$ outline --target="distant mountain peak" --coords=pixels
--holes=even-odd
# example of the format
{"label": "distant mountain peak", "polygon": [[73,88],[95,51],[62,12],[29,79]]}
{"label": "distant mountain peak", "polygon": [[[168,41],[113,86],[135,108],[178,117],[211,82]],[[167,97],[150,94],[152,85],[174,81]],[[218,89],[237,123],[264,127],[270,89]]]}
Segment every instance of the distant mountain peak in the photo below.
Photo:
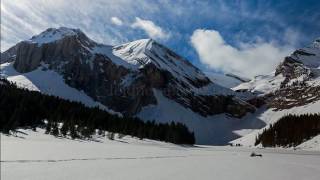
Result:
{"label": "distant mountain peak", "polygon": [[293,83],[317,80],[320,76],[320,38],[317,39],[307,46],[303,48],[295,50],[292,54],[284,58],[284,60],[278,65],[273,73],[268,75],[262,75],[256,76],[251,82],[241,84],[237,87],[233,88],[235,90],[247,89],[251,91],[259,91],[263,93],[270,93],[275,91],[282,87],[290,85]]}

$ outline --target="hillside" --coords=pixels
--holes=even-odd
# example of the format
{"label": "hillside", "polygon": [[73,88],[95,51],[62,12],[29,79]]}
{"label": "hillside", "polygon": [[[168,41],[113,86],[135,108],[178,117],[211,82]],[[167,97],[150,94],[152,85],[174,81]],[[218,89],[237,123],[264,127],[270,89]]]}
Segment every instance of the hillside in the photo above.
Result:
{"label": "hillside", "polygon": [[72,101],[65,100],[56,96],[45,95],[35,91],[30,91],[26,89],[20,89],[8,81],[0,79],[0,95],[1,99],[0,106],[0,123],[1,121],[0,132],[8,134],[15,134],[16,129],[21,128],[31,128],[42,127],[46,129],[46,133],[61,138],[71,137],[73,139],[90,139],[98,131],[102,134],[106,131],[134,136],[141,139],[146,138],[175,143],[178,144],[195,144],[194,134],[188,130],[186,126],[180,123],[157,123],[148,121],[144,122],[138,118],[122,117],[108,113],[98,107],[89,108],[80,103]]}

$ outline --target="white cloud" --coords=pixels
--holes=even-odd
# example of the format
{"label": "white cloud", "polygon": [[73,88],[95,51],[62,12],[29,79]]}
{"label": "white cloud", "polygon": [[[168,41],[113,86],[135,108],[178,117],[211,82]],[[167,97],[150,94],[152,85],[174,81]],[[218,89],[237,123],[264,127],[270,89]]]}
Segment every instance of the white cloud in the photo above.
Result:
{"label": "white cloud", "polygon": [[191,41],[192,45],[196,50],[199,56],[201,62],[213,69],[217,70],[221,70],[227,73],[232,73],[248,77],[252,77],[259,74],[264,74],[272,72],[284,57],[288,55],[292,52],[293,48],[288,45],[280,47],[275,42],[269,42],[259,41],[255,43],[241,43],[239,48],[234,47],[226,43],[225,41],[218,31],[212,30],[207,30],[199,29],[194,31],[191,37]]}
{"label": "white cloud", "polygon": [[111,22],[114,24],[118,26],[122,26],[123,25],[123,21],[117,17],[111,17]]}
{"label": "white cloud", "polygon": [[98,42],[113,45],[126,42],[135,39],[135,30],[131,28],[125,29],[121,29],[113,24],[111,17],[120,17],[123,23],[138,15],[142,13],[147,17],[151,19],[156,19],[157,17],[153,18],[150,14],[161,11],[158,7],[149,1],[139,0],[131,1],[133,0],[95,0],[94,2],[90,0],[78,0],[76,9],[74,6],[74,1],[58,0],[30,0],[26,1],[16,0],[1,0],[1,52],[6,50],[20,41],[28,39],[48,28],[55,28],[63,26],[74,28],[78,28],[85,32],[89,37]]}
{"label": "white cloud", "polygon": [[165,39],[169,38],[170,35],[164,31],[161,27],[158,26],[153,22],[149,20],[144,20],[138,17],[136,17],[135,21],[131,26],[132,28],[136,28],[141,29],[147,33],[149,37],[156,39]]}

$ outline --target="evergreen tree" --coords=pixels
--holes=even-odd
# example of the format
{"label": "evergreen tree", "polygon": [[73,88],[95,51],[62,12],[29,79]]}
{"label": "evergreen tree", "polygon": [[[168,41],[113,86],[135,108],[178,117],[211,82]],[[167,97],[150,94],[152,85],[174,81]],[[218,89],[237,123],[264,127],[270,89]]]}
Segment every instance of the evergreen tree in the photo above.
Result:
{"label": "evergreen tree", "polygon": [[79,138],[76,128],[74,124],[72,124],[69,126],[70,130],[70,137],[73,139]]}
{"label": "evergreen tree", "polygon": [[108,132],[108,135],[107,136],[109,140],[114,140],[114,136],[115,136],[113,132]]}
{"label": "evergreen tree", "polygon": [[59,136],[59,130],[58,123],[54,122],[52,125],[52,129],[51,134],[55,136]]}
{"label": "evergreen tree", "polygon": [[63,123],[61,129],[60,129],[62,137],[63,135],[65,138],[68,132],[69,127],[68,127],[67,123]]}
{"label": "evergreen tree", "polygon": [[51,121],[48,121],[46,125],[46,129],[45,134],[50,134],[51,133],[52,125]]}
{"label": "evergreen tree", "polygon": [[301,115],[288,115],[281,118],[275,123],[271,125],[260,134],[258,136],[255,143],[257,146],[260,142],[264,147],[281,146],[295,146],[301,144],[305,140],[307,140],[319,134],[320,134],[320,114],[303,114]]}

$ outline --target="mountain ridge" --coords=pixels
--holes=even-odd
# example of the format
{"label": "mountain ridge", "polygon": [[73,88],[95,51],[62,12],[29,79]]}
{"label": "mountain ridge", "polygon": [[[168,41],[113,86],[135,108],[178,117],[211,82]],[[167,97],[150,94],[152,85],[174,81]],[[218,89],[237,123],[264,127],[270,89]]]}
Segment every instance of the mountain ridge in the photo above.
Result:
{"label": "mountain ridge", "polygon": [[[213,117],[219,115],[222,122],[228,117],[236,119],[246,116],[247,113],[255,111],[255,107],[235,96],[235,92],[214,83],[203,73],[184,58],[162,45],[151,39],[138,40],[117,46],[110,46],[96,43],[85,35],[80,30],[56,29],[51,28],[28,40],[20,42],[9,50],[1,54],[4,62],[11,62],[1,65],[6,74],[12,66],[15,72],[6,78],[21,84],[21,77],[25,78],[24,82],[31,83],[37,83],[38,90],[51,94],[57,92],[68,98],[68,96],[57,90],[58,86],[51,84],[44,84],[45,79],[40,81],[37,76],[48,77],[47,73],[56,73],[57,84],[63,84],[83,93],[91,98],[93,102],[99,102],[109,109],[127,116],[142,116],[144,120],[173,121],[185,123],[192,129],[197,129],[196,136],[197,141],[203,143],[218,143],[229,141],[233,133],[225,126],[225,131],[209,132],[202,132],[205,126],[200,119],[216,119]],[[182,111],[172,111],[166,116],[166,106],[170,104],[176,107]],[[224,140],[211,138],[215,133],[223,133],[227,134]],[[189,116],[182,118],[180,112],[186,111]],[[216,122],[211,121],[209,125],[213,127]]]}

